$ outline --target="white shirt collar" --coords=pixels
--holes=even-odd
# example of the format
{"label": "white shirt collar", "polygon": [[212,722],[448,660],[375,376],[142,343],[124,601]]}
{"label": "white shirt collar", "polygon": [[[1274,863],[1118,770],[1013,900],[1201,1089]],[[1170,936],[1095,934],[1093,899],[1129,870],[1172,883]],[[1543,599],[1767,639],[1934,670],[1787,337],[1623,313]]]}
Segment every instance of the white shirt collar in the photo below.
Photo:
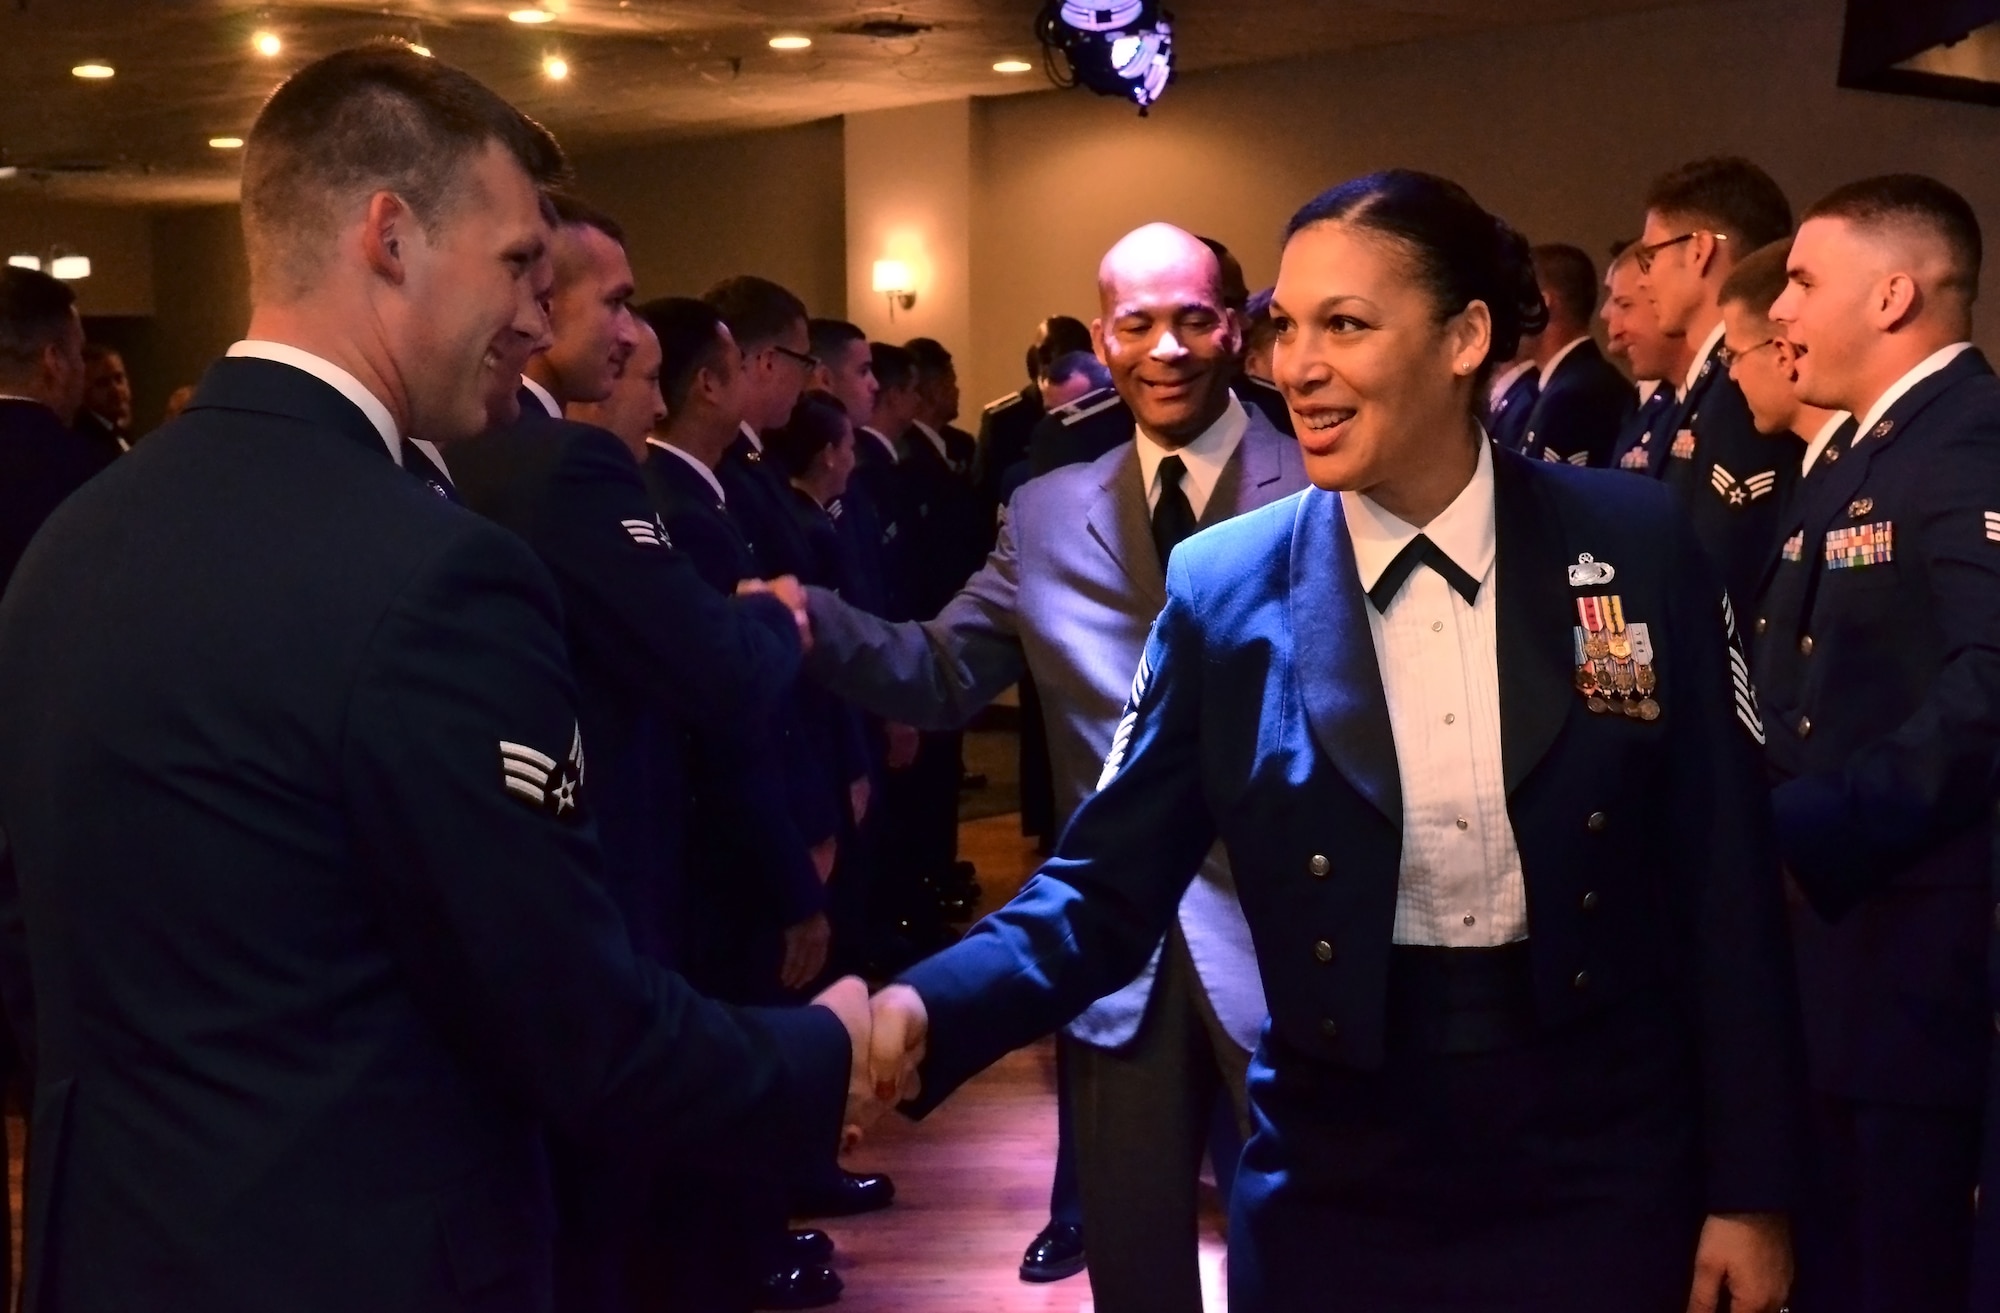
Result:
{"label": "white shirt collar", "polygon": [[912,420],[912,426],[921,433],[936,450],[941,458],[949,462],[948,448],[943,437],[937,430],[920,420]]}
{"label": "white shirt collar", "polygon": [[1921,381],[1943,370],[1965,351],[1970,350],[1973,344],[1967,340],[1946,347],[1934,353],[1904,375],[1881,396],[1860,420],[1855,439],[1856,444],[1866,439],[1887,411]]}
{"label": "white shirt collar", "polygon": [[1493,379],[1489,391],[1488,410],[1496,410],[1514,383],[1536,367],[1532,360],[1525,360],[1512,365]]}
{"label": "white shirt collar", "polygon": [[403,466],[400,438],[394,419],[386,405],[349,372],[320,356],[283,343],[246,339],[234,343],[226,353],[229,357],[251,357],[288,365],[309,374],[334,388],[360,409],[377,430],[398,467]]}
{"label": "white shirt collar", "polygon": [[698,472],[713,490],[720,505],[727,506],[727,498],[723,487],[712,469],[697,457],[672,443],[649,436],[646,440],[648,445],[670,453],[683,460]]}
{"label": "white shirt collar", "polygon": [[1168,455],[1181,457],[1186,471],[1180,485],[1197,520],[1204,514],[1225,466],[1240,444],[1249,424],[1249,414],[1240,400],[1232,393],[1224,413],[1197,437],[1178,449],[1167,448],[1140,428],[1136,433],[1136,448],[1149,507],[1157,506],[1159,491],[1159,466]]}
{"label": "white shirt collar", "polygon": [[1542,381],[1545,386],[1562,362],[1581,345],[1591,338],[1586,334],[1577,337],[1563,346],[1540,371]]}
{"label": "white shirt collar", "polygon": [[892,464],[899,461],[900,455],[894,442],[879,430],[871,426],[862,425],[859,431],[870,436],[882,446]]}
{"label": "white shirt collar", "polygon": [[1705,366],[1724,336],[1725,325],[1719,320],[1705,339],[1700,349],[1696,352],[1679,393],[1680,397],[1685,398],[1699,379]]}
{"label": "white shirt collar", "polygon": [[1808,473],[1821,455],[1830,444],[1840,427],[1851,418],[1850,412],[1838,411],[1832,414],[1822,427],[1808,442],[1802,464],[1802,473]]}
{"label": "white shirt collar", "polygon": [[1410,525],[1377,504],[1363,494],[1345,491],[1340,494],[1363,591],[1373,586],[1397,555],[1421,531],[1454,562],[1485,587],[1496,555],[1493,457],[1490,440],[1481,439],[1476,469],[1471,480],[1448,507],[1423,528]]}
{"label": "white shirt collar", "polygon": [[520,383],[532,393],[551,418],[563,418],[562,408],[550,392],[529,376],[522,374]]}
{"label": "white shirt collar", "polygon": [[764,443],[759,433],[746,421],[741,421],[739,426],[740,432],[749,442],[753,450],[761,455],[764,450]]}

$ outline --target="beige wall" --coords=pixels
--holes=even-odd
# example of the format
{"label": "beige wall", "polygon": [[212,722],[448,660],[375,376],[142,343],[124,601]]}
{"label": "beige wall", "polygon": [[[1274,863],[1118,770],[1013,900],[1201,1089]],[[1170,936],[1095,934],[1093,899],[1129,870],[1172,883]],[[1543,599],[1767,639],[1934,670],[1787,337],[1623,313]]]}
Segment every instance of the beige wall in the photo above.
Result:
{"label": "beige wall", "polygon": [[[940,104],[851,115],[844,120],[846,172],[846,289],[849,317],[873,337],[898,343],[920,335],[937,339],[957,353],[971,346],[973,318],[973,219],[974,167],[972,102],[960,100]],[[918,298],[910,309],[891,308],[886,296],[873,292],[873,266],[882,258],[903,261],[910,269]]]}
{"label": "beige wall", "polygon": [[[1145,121],[1117,103],[1072,91],[979,101],[975,118],[974,331],[967,397],[991,398],[1018,386],[1020,352],[1041,316],[1092,311],[1097,257],[1118,235],[1147,220],[1166,219],[1222,239],[1242,256],[1253,287],[1274,278],[1279,235],[1289,214],[1323,186],[1368,170],[1401,164],[1451,175],[1537,240],[1573,241],[1598,254],[1609,241],[1637,231],[1639,195],[1653,173],[1704,153],[1740,152],[1764,162],[1801,207],[1840,181],[1894,169],[1931,172],[1967,193],[1992,233],[2000,235],[2000,111],[1836,89],[1840,6],[1808,0],[1753,0],[1185,77]],[[1984,341],[2000,347],[2000,257],[1988,262]]]}
{"label": "beige wall", "polygon": [[128,366],[135,386],[135,422],[142,431],[157,425],[168,394],[181,385],[197,382],[208,365],[244,334],[249,318],[248,270],[243,251],[238,207],[232,205],[157,212],[152,218],[156,312],[140,343],[128,350]]}
{"label": "beige wall", "polygon": [[637,148],[576,159],[578,191],[627,226],[641,296],[698,295],[723,277],[749,272],[777,280],[802,297],[815,314],[844,314],[846,301],[842,127],[837,118],[790,128]]}
{"label": "beige wall", "polygon": [[81,313],[87,316],[132,316],[152,314],[154,308],[153,247],[149,217],[144,210],[41,202],[28,193],[14,193],[0,204],[0,258],[19,252],[46,257],[51,245],[60,245],[66,252],[89,256],[92,262],[92,277],[74,282]]}

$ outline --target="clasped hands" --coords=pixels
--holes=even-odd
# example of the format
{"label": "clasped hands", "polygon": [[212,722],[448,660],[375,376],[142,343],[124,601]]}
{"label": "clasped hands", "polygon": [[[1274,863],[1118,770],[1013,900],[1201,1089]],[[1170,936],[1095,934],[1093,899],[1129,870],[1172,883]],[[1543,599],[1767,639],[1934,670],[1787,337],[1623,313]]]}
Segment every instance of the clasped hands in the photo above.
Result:
{"label": "clasped hands", "polygon": [[917,1069],[925,1057],[928,1023],[927,1011],[918,993],[908,985],[890,984],[870,998],[865,981],[849,975],[834,983],[812,1001],[832,1012],[849,1035],[851,1056],[845,1118],[850,1143],[894,1106],[917,1096],[920,1088]]}
{"label": "clasped hands", "polygon": [[736,590],[736,596],[771,595],[791,610],[803,650],[811,652],[813,644],[813,636],[806,593],[803,586],[796,577],[788,575],[766,580],[751,578],[740,581]]}

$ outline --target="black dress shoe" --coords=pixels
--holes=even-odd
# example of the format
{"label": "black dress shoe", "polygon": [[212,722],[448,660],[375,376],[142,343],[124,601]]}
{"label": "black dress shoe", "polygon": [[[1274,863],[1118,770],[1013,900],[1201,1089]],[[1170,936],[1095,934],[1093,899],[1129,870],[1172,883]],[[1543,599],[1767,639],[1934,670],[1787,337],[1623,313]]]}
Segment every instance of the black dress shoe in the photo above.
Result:
{"label": "black dress shoe", "polygon": [[825,1307],[838,1301],[844,1283],[832,1270],[823,1266],[809,1265],[772,1272],[759,1281],[752,1303],[753,1308],[761,1310],[793,1310]]}
{"label": "black dress shoe", "polygon": [[1020,1267],[1020,1278],[1026,1282],[1045,1283],[1063,1280],[1084,1271],[1087,1264],[1082,1230],[1080,1226],[1052,1221],[1035,1239],[1027,1249]]}
{"label": "black dress shoe", "polygon": [[782,1264],[803,1267],[822,1267],[830,1265],[835,1254],[835,1242],[826,1232],[817,1229],[789,1230],[777,1251]]}
{"label": "black dress shoe", "polygon": [[894,1199],[895,1189],[893,1181],[885,1175],[865,1175],[841,1171],[834,1184],[809,1196],[800,1202],[796,1214],[805,1217],[844,1217],[875,1211],[888,1207]]}

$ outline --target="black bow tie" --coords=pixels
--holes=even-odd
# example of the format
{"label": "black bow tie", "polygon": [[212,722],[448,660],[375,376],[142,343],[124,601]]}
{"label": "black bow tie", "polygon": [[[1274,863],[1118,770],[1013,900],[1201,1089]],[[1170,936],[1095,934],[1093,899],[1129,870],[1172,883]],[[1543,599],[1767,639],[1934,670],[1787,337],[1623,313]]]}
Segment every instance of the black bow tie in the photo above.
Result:
{"label": "black bow tie", "polygon": [[1421,532],[1409,541],[1385,569],[1367,594],[1378,613],[1385,613],[1391,600],[1419,565],[1428,565],[1470,604],[1475,602],[1481,584]]}

